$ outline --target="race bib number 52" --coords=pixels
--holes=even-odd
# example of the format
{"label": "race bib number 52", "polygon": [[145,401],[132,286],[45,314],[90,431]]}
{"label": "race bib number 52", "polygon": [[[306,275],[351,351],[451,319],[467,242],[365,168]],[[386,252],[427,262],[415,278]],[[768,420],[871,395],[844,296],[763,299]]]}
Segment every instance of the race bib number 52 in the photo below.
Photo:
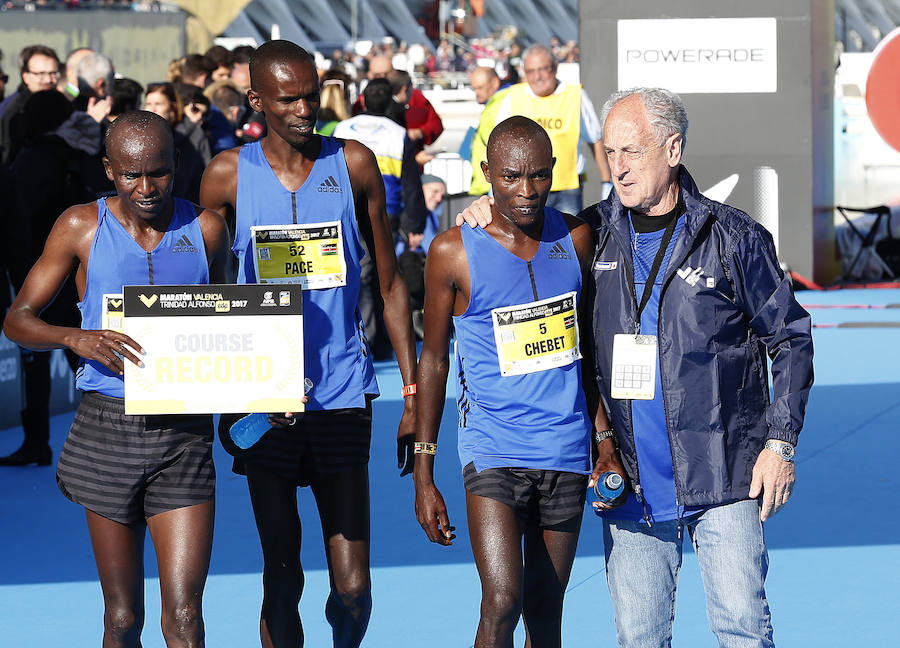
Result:
{"label": "race bib number 52", "polygon": [[344,254],[342,222],[335,221],[321,223],[275,226],[255,226],[251,228],[254,247],[254,264],[258,281],[262,284],[275,283],[299,283],[303,289],[321,289],[338,287],[346,285],[346,263]]}
{"label": "race bib number 52", "polygon": [[548,299],[507,307],[492,309],[491,314],[501,375],[506,376],[520,375],[565,366],[581,358],[576,311],[576,292],[571,292]]}

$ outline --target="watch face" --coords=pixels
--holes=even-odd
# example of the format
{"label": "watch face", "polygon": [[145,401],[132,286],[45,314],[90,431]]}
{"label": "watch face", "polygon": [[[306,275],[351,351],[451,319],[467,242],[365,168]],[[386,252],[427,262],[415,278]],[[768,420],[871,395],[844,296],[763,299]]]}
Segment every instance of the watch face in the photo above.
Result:
{"label": "watch face", "polygon": [[781,456],[783,460],[789,461],[794,457],[795,451],[793,446],[789,444],[772,440],[769,440],[764,446]]}

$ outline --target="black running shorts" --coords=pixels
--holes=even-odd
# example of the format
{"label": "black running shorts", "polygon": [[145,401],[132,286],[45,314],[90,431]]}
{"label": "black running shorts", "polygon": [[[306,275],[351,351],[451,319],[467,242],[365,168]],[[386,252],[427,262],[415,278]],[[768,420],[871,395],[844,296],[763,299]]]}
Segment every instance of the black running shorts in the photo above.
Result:
{"label": "black running shorts", "polygon": [[315,474],[341,472],[347,469],[368,464],[371,438],[372,416],[371,402],[364,408],[352,408],[318,411],[308,411],[299,417],[295,425],[271,428],[257,443],[245,450],[241,450],[231,440],[227,430],[237,417],[222,415],[219,426],[219,437],[226,450],[234,457],[233,471],[238,474],[246,475],[246,464],[252,463],[294,482],[299,486],[308,486]]}
{"label": "black running shorts", "polygon": [[544,527],[549,527],[582,515],[586,496],[588,475],[560,471],[509,467],[487,469],[477,472],[472,462],[464,467],[463,473],[465,488],[471,494],[495,500],[512,507],[526,523]]}
{"label": "black running shorts", "polygon": [[209,501],[214,498],[215,476],[212,454],[213,424],[211,415],[171,415],[129,416],[124,413],[124,400],[88,391],[83,397],[58,462],[57,484],[65,496],[94,513],[123,524],[134,524],[160,513]]}

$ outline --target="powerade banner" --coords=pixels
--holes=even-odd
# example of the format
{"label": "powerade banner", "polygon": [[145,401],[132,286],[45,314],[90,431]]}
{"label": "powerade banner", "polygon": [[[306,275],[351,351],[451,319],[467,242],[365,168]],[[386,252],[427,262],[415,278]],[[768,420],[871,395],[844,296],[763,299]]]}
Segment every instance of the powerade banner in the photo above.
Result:
{"label": "powerade banner", "polygon": [[618,21],[618,89],[637,87],[663,87],[678,93],[774,93],[778,90],[776,22],[774,17],[757,18],[653,19],[627,19]]}

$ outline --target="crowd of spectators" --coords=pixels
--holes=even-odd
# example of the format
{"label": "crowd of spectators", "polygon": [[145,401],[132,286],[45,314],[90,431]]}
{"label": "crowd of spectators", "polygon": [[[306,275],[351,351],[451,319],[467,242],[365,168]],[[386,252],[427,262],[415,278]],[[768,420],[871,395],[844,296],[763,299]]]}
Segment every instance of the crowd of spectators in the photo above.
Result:
{"label": "crowd of spectators", "polygon": [[[366,76],[373,58],[386,57],[391,60],[393,68],[410,73],[416,80],[442,84],[450,77],[468,77],[474,70],[490,61],[503,83],[517,83],[521,79],[523,70],[522,54],[524,47],[517,41],[518,34],[516,28],[508,28],[494,37],[482,39],[454,37],[453,42],[446,38],[440,40],[433,52],[418,45],[396,44],[390,39],[382,43],[376,43],[364,54],[349,50],[334,49],[330,55],[319,60],[320,67],[328,70],[337,69],[345,73],[352,79],[361,79]],[[563,44],[558,37],[553,37],[548,45],[556,63],[580,63],[580,50],[575,40]]]}
{"label": "crowd of spectators", "polygon": [[[264,136],[264,120],[250,110],[245,96],[249,86],[249,61],[254,48],[245,44],[230,50],[218,45],[203,53],[191,53],[170,63],[165,79],[144,86],[135,79],[115,77],[114,62],[102,54],[83,47],[75,50],[64,59],[47,46],[37,45],[22,50],[14,76],[0,70],[0,158],[4,173],[9,171],[22,147],[40,137],[57,137],[84,159],[73,165],[87,193],[98,196],[112,189],[102,169],[102,136],[111,120],[132,109],[145,108],[164,116],[174,131],[180,159],[175,195],[196,201],[199,197],[199,181],[205,167],[218,152]],[[322,82],[322,102],[318,127],[321,133],[330,134],[338,122],[359,112],[359,96],[368,79],[384,77],[391,83],[395,104],[388,115],[407,129],[408,136],[415,145],[420,171],[429,158],[424,148],[435,141],[443,129],[440,117],[417,86],[454,74],[466,81],[476,68],[490,62],[504,87],[518,82],[522,74],[522,50],[512,29],[493,38],[438,42],[433,53],[420,46],[388,41],[373,44],[369,49],[334,50],[329,57],[316,54]],[[68,99],[72,110],[61,124],[55,124],[56,116],[25,128],[25,115],[34,111],[26,106],[33,93],[55,90]],[[557,62],[578,60],[578,46],[574,43],[562,44],[555,38],[548,46]],[[6,70],[11,72],[13,60],[7,55]]]}

